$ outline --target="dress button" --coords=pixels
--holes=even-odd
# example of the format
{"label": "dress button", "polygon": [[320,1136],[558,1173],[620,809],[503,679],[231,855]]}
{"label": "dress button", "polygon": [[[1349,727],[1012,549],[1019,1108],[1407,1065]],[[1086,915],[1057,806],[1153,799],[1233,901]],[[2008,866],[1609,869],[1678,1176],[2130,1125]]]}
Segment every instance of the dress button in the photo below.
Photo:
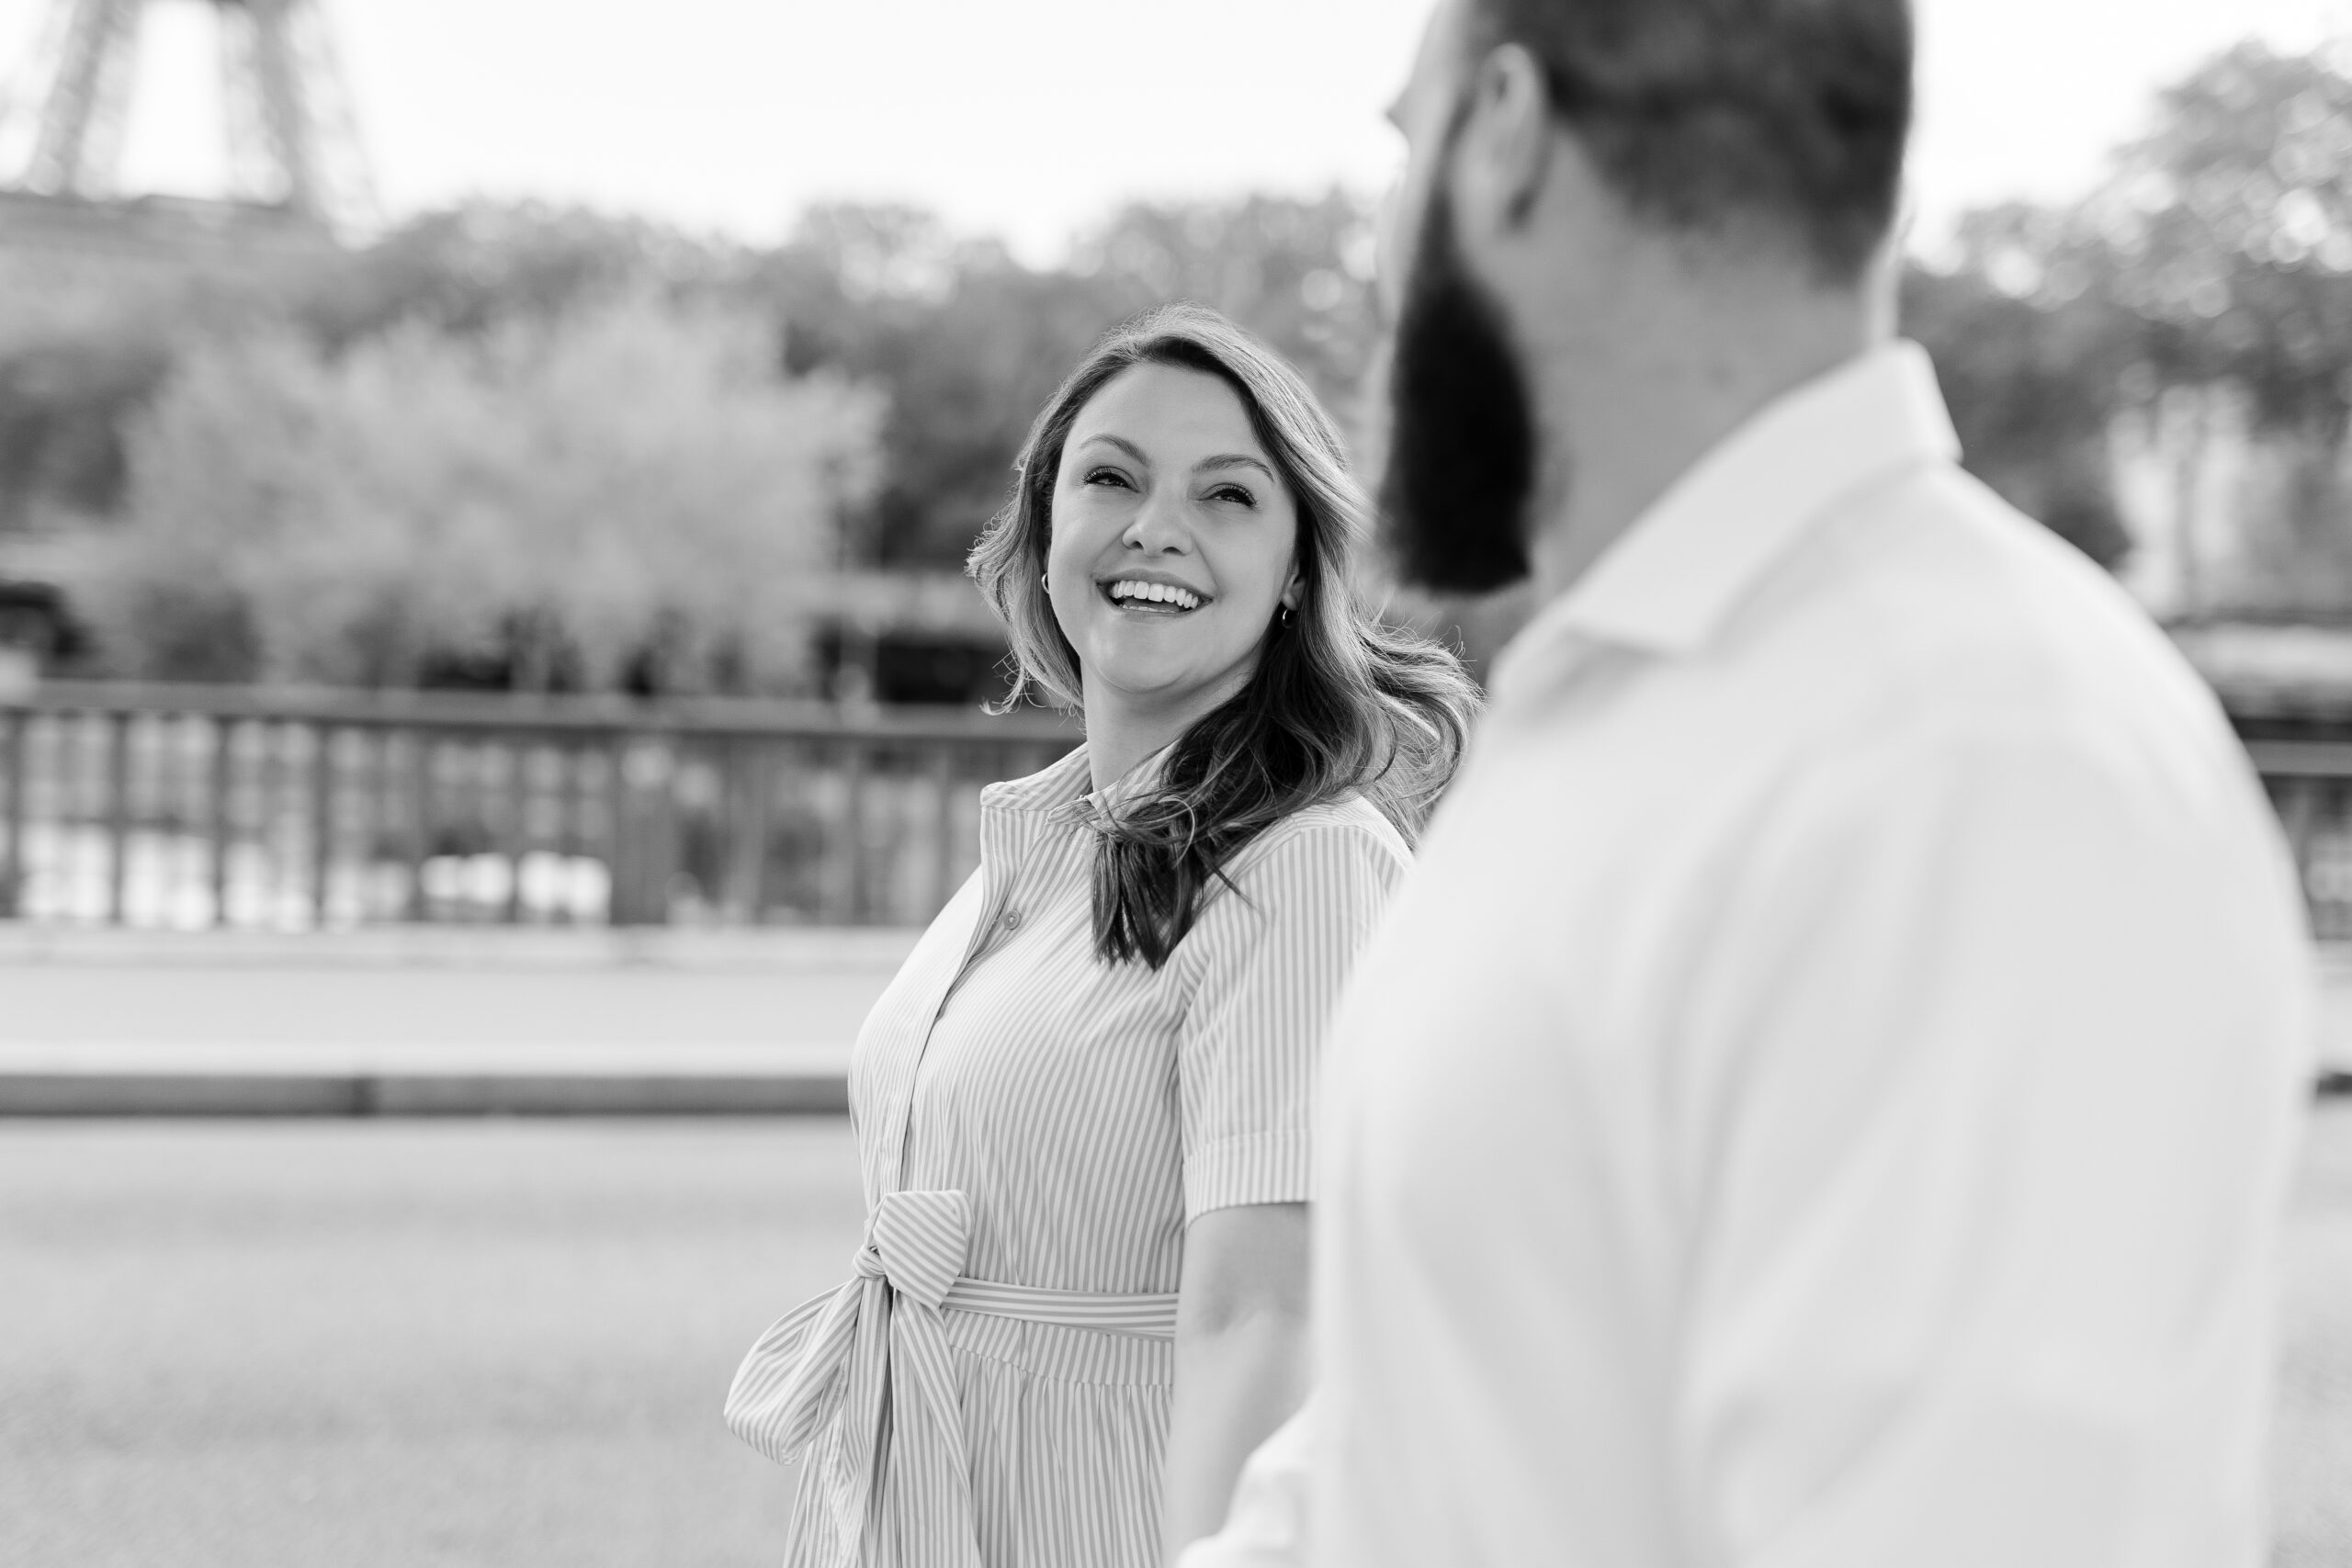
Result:
{"label": "dress button", "polygon": [[1019,910],[1007,910],[1001,920],[1004,930],[1008,931],[1018,931],[1022,918]]}

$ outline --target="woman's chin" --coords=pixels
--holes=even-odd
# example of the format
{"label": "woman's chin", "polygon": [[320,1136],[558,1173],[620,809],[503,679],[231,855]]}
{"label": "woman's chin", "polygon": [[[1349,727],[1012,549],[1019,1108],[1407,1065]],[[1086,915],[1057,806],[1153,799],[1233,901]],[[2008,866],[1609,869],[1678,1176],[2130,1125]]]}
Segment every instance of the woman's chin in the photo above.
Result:
{"label": "woman's chin", "polygon": [[1113,658],[1090,668],[1089,696],[1110,700],[1129,710],[1161,712],[1183,710],[1216,701],[1219,693],[1236,683],[1233,668],[1206,674],[1197,665],[1167,660]]}

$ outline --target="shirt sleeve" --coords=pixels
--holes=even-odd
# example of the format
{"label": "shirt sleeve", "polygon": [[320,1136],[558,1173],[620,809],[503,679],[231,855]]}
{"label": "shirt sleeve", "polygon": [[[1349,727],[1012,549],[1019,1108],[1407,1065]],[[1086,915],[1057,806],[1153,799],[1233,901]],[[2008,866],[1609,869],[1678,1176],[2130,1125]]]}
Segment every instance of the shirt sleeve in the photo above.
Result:
{"label": "shirt sleeve", "polygon": [[[1675,1059],[1676,1173],[1691,1237],[1674,1433],[1699,1562],[1741,1568],[2106,1568],[2256,1561],[2272,1254],[2305,1077],[2301,922],[2251,787],[2209,765],[2191,779],[2062,735],[1991,732],[1931,738],[1856,761],[1765,829],[1723,896],[1714,956],[1695,966]],[[2187,1486],[2213,1503],[2184,1517],[2230,1522],[2217,1540],[2147,1541],[2150,1501]]]}
{"label": "shirt sleeve", "polygon": [[1201,967],[1179,1040],[1178,1075],[1186,1221],[1217,1208],[1306,1200],[1310,1196],[1311,1130],[1324,1034],[1350,966],[1406,868],[1397,848],[1362,825],[1316,823],[1298,829],[1238,867],[1233,888],[1219,887],[1190,935]]}

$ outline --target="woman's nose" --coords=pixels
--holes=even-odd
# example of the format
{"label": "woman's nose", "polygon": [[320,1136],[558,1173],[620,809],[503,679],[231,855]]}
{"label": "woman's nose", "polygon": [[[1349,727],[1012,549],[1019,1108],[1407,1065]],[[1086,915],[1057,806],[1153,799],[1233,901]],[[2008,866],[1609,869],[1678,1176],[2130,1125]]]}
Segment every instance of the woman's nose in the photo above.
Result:
{"label": "woman's nose", "polygon": [[1162,490],[1148,493],[1122,536],[1124,544],[1153,553],[1181,553],[1189,547],[1189,528],[1182,495]]}

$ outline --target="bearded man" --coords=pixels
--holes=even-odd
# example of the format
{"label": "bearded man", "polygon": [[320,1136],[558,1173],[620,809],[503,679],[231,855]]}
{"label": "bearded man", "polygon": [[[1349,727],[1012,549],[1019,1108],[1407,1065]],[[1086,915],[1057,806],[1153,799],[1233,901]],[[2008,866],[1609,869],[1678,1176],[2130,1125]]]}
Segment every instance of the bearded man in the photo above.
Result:
{"label": "bearded man", "polygon": [[1542,607],[1497,667],[1490,715],[1333,1027],[1316,1222],[1317,1395],[1246,1475],[1231,1525],[1187,1565],[1312,1561],[1340,1568],[2253,1568],[2261,1562],[2274,1243],[2309,1074],[2303,914],[2271,812],[2212,697],[2110,580],[1965,475],[1927,355],[1891,336],[1889,240],[1909,114],[1913,37],[1905,0],[1448,0],[1394,114],[1411,151],[1384,242],[1396,322],[1386,515],[1404,570],[1437,589],[1486,590],[1531,576]]}

